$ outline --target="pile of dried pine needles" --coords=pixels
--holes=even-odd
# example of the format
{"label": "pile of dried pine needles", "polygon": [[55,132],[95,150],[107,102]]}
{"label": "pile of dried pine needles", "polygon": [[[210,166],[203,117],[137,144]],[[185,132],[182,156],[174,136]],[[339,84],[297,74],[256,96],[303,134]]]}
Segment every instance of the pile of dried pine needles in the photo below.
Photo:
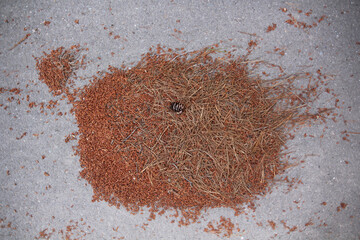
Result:
{"label": "pile of dried pine needles", "polygon": [[[270,181],[285,168],[287,163],[281,161],[281,151],[285,144],[290,126],[316,116],[308,113],[308,103],[316,94],[316,84],[302,88],[295,88],[294,80],[299,76],[283,77],[269,81],[264,81],[251,72],[250,64],[245,56],[235,58],[229,52],[221,57],[211,57],[218,52],[217,48],[211,47],[192,52],[166,50],[160,46],[154,51],[149,51],[136,66],[130,69],[110,68],[110,72],[83,89],[75,106],[75,111],[80,133],[79,145],[80,161],[83,168],[81,175],[94,187],[94,200],[105,200],[114,205],[124,205],[131,208],[145,206],[173,207],[178,208],[232,206],[250,201],[257,195],[265,192]],[[183,113],[176,113],[172,107],[174,103],[184,106]]]}
{"label": "pile of dried pine needles", "polygon": [[54,96],[59,95],[63,93],[66,87],[66,85],[69,79],[80,66],[82,64],[78,59],[80,50],[78,46],[74,45],[69,49],[65,49],[64,47],[60,47],[52,51],[48,54],[44,52],[44,56],[40,58],[35,58],[36,62],[36,66],[39,72],[39,79],[47,85]]}

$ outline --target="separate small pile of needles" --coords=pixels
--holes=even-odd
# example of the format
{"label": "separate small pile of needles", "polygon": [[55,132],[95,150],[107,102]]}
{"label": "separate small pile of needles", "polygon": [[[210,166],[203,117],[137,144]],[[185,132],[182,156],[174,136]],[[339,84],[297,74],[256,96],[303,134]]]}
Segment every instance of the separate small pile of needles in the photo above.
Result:
{"label": "separate small pile of needles", "polygon": [[307,104],[316,94],[316,84],[302,88],[295,88],[294,80],[300,76],[290,76],[266,81],[253,74],[247,56],[235,57],[228,52],[219,57],[212,57],[222,53],[215,47],[210,47],[197,51],[187,52],[182,49],[172,50],[158,46],[155,50],[150,50],[137,65],[131,68],[109,68],[109,72],[98,78],[82,90],[74,107],[80,133],[79,146],[80,162],[82,167],[81,176],[91,184],[94,190],[94,200],[104,200],[115,206],[125,206],[131,208],[147,206],[179,208],[233,206],[251,201],[256,195],[265,193],[271,180],[286,167],[287,163],[281,161],[281,151],[285,144],[290,127],[317,115],[308,113]]}
{"label": "separate small pile of needles", "polygon": [[47,85],[54,96],[62,94],[64,91],[69,78],[73,75],[74,71],[78,69],[80,65],[80,61],[77,59],[79,51],[78,46],[73,45],[70,49],[64,49],[64,47],[60,47],[54,50],[52,50],[50,54],[44,52],[44,56],[40,58],[35,58],[36,62],[36,66],[39,72],[39,79]]}

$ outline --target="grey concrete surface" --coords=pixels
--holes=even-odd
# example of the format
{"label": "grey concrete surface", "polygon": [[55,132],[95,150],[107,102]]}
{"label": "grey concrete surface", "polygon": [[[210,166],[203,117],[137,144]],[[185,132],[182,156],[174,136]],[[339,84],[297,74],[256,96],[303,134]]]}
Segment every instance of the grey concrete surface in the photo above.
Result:
{"label": "grey concrete surface", "polygon": [[[360,239],[360,161],[359,157],[360,141],[360,96],[360,0],[316,1],[225,1],[114,1],[80,0],[76,1],[42,0],[37,1],[1,0],[0,7],[0,88],[21,88],[21,96],[7,91],[0,94],[0,137],[0,179],[1,183],[0,202],[0,239],[33,239],[39,237],[41,231],[51,239],[218,239],[226,237],[203,231],[209,221],[219,221],[220,215],[230,219],[236,225],[231,239]],[[46,103],[53,99],[46,85],[39,82],[33,56],[41,56],[42,52],[62,46],[68,47],[78,43],[90,49],[86,52],[89,62],[86,69],[77,71],[78,76],[89,78],[98,71],[106,70],[109,65],[117,66],[139,60],[141,54],[146,52],[151,45],[162,44],[172,48],[183,47],[189,50],[196,49],[225,40],[228,47],[234,45],[244,52],[248,41],[256,37],[244,33],[256,33],[261,40],[251,58],[267,60],[282,66],[287,73],[294,73],[304,70],[314,72],[318,69],[329,76],[329,88],[333,89],[340,99],[337,122],[330,121],[325,125],[317,125],[297,131],[294,139],[288,143],[291,155],[305,161],[285,172],[291,178],[298,178],[302,183],[295,184],[290,191],[285,184],[276,184],[271,193],[256,200],[256,210],[247,209],[242,215],[235,216],[232,210],[224,208],[208,210],[198,223],[180,227],[176,218],[169,213],[147,222],[149,215],[145,209],[143,214],[132,215],[123,208],[117,209],[104,202],[92,202],[92,187],[79,177],[80,166],[72,148],[77,142],[64,143],[65,136],[77,130],[74,116],[70,114],[58,116],[58,112],[68,113],[72,106],[58,97],[59,106],[42,114],[39,107],[29,108],[29,102]],[[285,23],[290,12],[297,20],[311,24],[316,21],[318,26],[303,30]],[[322,107],[332,107],[335,101],[326,94],[321,94],[315,105]],[[284,49],[285,55],[269,54],[276,47]],[[266,28],[273,23],[277,24],[276,30],[267,33]],[[31,34],[26,40],[11,50],[27,33]],[[345,130],[351,132],[348,137],[349,141],[343,140]],[[272,228],[268,221],[273,221],[276,225]],[[282,12],[279,8],[287,8],[287,13]],[[302,137],[306,133],[315,137]],[[311,9],[311,16],[304,15]],[[320,16],[327,16],[319,23]],[[325,126],[324,138],[320,138]],[[85,82],[77,80],[78,85]],[[24,132],[28,134],[20,138]]]}

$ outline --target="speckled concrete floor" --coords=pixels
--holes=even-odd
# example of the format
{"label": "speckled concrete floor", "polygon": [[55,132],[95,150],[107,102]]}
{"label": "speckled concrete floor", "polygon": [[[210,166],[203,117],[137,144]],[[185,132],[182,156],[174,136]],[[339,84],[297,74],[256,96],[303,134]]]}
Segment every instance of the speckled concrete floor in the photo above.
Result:
{"label": "speckled concrete floor", "polygon": [[[78,239],[220,239],[225,233],[218,235],[204,231],[210,221],[219,221],[220,215],[230,219],[235,226],[231,239],[360,239],[360,161],[359,157],[360,141],[359,107],[360,71],[360,1],[354,1],[200,1],[83,1],[40,1],[0,1],[0,87],[4,89],[20,88],[20,94],[4,90],[0,95],[0,110],[1,134],[0,151],[1,160],[0,239],[33,239],[44,235],[52,239]],[[306,161],[286,171],[289,177],[302,180],[289,191],[287,185],[279,184],[271,193],[257,200],[255,212],[249,209],[237,217],[231,209],[213,209],[205,212],[199,223],[179,227],[176,218],[167,213],[148,222],[149,213],[133,215],[125,210],[108,206],[105,202],[92,202],[92,187],[78,177],[81,169],[72,147],[77,142],[64,143],[65,136],[77,130],[75,119],[69,112],[72,107],[59,97],[57,106],[42,113],[40,107],[29,108],[30,102],[47,104],[54,99],[48,91],[47,86],[39,82],[33,56],[41,56],[42,52],[62,46],[68,47],[78,43],[89,49],[86,53],[89,61],[86,70],[79,70],[76,75],[87,78],[111,65],[116,66],[138,60],[151,45],[162,44],[172,48],[197,49],[223,40],[244,50],[248,41],[255,38],[245,33],[255,33],[260,41],[258,47],[250,58],[267,60],[280,65],[288,74],[306,70],[314,73],[319,69],[330,78],[328,87],[338,93],[339,105],[337,122],[329,121],[322,137],[324,125],[317,125],[297,131],[294,140],[288,143],[293,156]],[[336,101],[321,93],[316,106],[321,107],[332,107]],[[315,27],[302,29],[284,22],[291,19],[290,14],[299,22],[304,22]],[[267,27],[275,23],[277,27],[272,31],[266,32]],[[285,54],[274,54],[274,48],[280,48]],[[13,48],[27,34],[31,34],[27,39]],[[58,112],[68,113],[59,117]]]}

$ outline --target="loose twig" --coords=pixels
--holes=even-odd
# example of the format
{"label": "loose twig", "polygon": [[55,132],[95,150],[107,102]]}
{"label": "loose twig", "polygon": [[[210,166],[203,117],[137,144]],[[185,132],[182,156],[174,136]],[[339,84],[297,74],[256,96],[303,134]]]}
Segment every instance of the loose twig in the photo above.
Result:
{"label": "loose twig", "polygon": [[17,47],[19,45],[27,39],[31,34],[29,33],[27,34],[17,43],[11,48],[9,49],[10,51]]}

